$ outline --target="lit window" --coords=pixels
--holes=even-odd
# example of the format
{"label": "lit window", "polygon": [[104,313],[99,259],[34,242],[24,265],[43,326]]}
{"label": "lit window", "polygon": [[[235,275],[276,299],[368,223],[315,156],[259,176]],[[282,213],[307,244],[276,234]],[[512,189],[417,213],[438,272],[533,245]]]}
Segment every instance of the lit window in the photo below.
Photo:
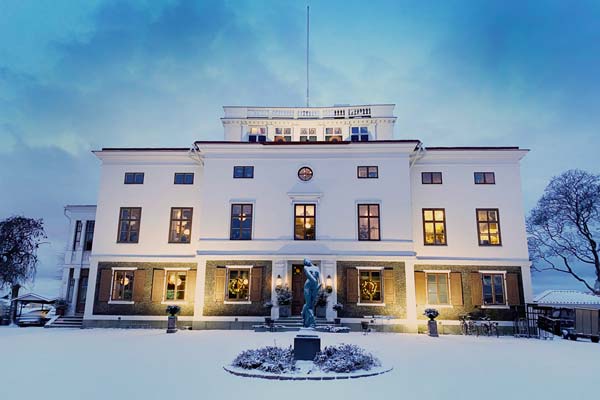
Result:
{"label": "lit window", "polygon": [[251,269],[234,269],[228,268],[227,271],[227,301],[249,301],[250,273]]}
{"label": "lit window", "polygon": [[495,173],[493,172],[475,172],[474,175],[474,180],[475,184],[495,184]]}
{"label": "lit window", "polygon": [[120,209],[119,224],[118,243],[137,243],[139,239],[139,234],[141,218],[141,207],[123,207]]}
{"label": "lit window", "polygon": [[317,141],[316,128],[301,128],[300,131],[300,141],[303,142],[315,142]]}
{"label": "lit window", "polygon": [[243,179],[249,179],[253,178],[253,174],[254,168],[253,166],[234,166],[233,176],[234,178]]}
{"label": "lit window", "polygon": [[175,173],[174,178],[174,184],[191,185],[194,183],[194,173]]}
{"label": "lit window", "polygon": [[124,183],[127,184],[143,184],[144,182],[144,173],[138,172],[127,172],[126,174],[125,172]]}
{"label": "lit window", "polygon": [[313,172],[311,168],[307,167],[303,167],[299,169],[298,174],[299,179],[303,181],[307,181],[311,180],[313,176]]}
{"label": "lit window", "polygon": [[501,239],[499,215],[498,209],[476,209],[479,243],[480,246],[497,246],[501,245]]}
{"label": "lit window", "polygon": [[325,128],[325,141],[332,142],[341,142],[343,139],[342,132],[342,128],[338,127],[335,128],[331,127],[329,128]]}
{"label": "lit window", "polygon": [[165,300],[168,301],[181,301],[185,300],[185,295],[187,275],[187,271],[166,271],[166,277]]}
{"label": "lit window", "polygon": [[192,208],[172,208],[171,213],[170,226],[169,243],[190,243],[191,239],[192,218],[193,210]]}
{"label": "lit window", "polygon": [[481,274],[482,279],[483,301],[485,305],[504,305],[505,303],[504,278],[504,274]]}
{"label": "lit window", "polygon": [[296,204],[294,207],[294,216],[295,220],[294,237],[295,240],[316,240],[316,206],[313,204]]}
{"label": "lit window", "polygon": [[422,172],[422,184],[442,184],[442,173],[440,172]]}
{"label": "lit window", "polygon": [[232,204],[231,215],[230,240],[251,240],[252,236],[252,218],[253,204]]}
{"label": "lit window", "polygon": [[361,179],[377,179],[378,177],[378,167],[376,166],[358,166],[357,169],[357,177]]}
{"label": "lit window", "polygon": [[381,286],[382,278],[380,270],[359,270],[359,280],[360,302],[363,303],[382,303],[382,295]]}
{"label": "lit window", "polygon": [[424,245],[446,245],[445,209],[423,209],[423,219],[424,241]]}
{"label": "lit window", "polygon": [[281,141],[290,142],[292,139],[292,129],[290,128],[275,128],[275,136],[274,140],[277,141]]}
{"label": "lit window", "polygon": [[126,270],[115,270],[114,273],[113,288],[112,293],[111,300],[122,301],[132,301],[133,297],[133,293],[134,271]]}
{"label": "lit window", "polygon": [[440,305],[449,304],[449,299],[448,278],[448,274],[444,273],[427,273],[427,303],[433,305]]}
{"label": "lit window", "polygon": [[380,240],[380,221],[379,204],[358,204],[358,240]]}

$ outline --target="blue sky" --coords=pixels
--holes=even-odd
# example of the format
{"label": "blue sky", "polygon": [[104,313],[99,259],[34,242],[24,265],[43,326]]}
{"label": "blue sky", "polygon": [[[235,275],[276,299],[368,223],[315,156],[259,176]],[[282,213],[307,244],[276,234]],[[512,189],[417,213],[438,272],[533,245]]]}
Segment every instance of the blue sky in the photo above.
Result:
{"label": "blue sky", "polygon": [[[188,146],[195,139],[217,139],[222,137],[222,105],[303,105],[305,86],[305,1],[127,1],[1,0],[0,5],[0,219],[16,213],[45,218],[50,243],[42,248],[37,290],[51,295],[57,286],[52,281],[66,239],[67,221],[62,212],[65,204],[95,204],[100,165],[89,150],[114,146]],[[600,1],[370,1],[311,1],[311,104],[358,103],[395,103],[397,118],[396,138],[419,138],[427,145],[517,145],[533,150],[522,163],[524,203],[530,210],[552,176],[572,167],[599,173],[600,118]],[[536,292],[547,287],[583,288],[564,276],[546,273],[533,275]]]}

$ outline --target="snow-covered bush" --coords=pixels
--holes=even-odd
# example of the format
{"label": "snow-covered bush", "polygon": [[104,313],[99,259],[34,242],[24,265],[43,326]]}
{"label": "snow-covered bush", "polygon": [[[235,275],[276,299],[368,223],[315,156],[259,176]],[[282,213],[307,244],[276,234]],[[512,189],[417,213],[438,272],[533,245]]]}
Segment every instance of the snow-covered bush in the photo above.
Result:
{"label": "snow-covered bush", "polygon": [[276,289],[277,299],[277,301],[278,305],[282,306],[286,305],[290,305],[292,301],[292,292],[287,284],[283,286]]}
{"label": "snow-covered bush", "polygon": [[427,308],[426,310],[425,308],[423,315],[427,316],[430,320],[433,320],[439,316],[439,313],[437,309],[431,308]]}
{"label": "snow-covered bush", "polygon": [[351,372],[359,370],[369,370],[374,367],[377,367],[381,365],[380,361],[371,354],[362,348],[351,344],[338,344],[340,345],[327,346],[315,356],[314,363],[322,370],[328,372]]}
{"label": "snow-covered bush", "polygon": [[292,348],[285,348],[270,346],[252,350],[247,350],[239,354],[232,363],[232,366],[247,369],[254,369],[279,374],[293,371],[296,369],[294,357],[294,352]]}
{"label": "snow-covered bush", "polygon": [[316,301],[316,306],[319,307],[325,307],[327,304],[328,294],[325,289],[321,288],[318,293]]}

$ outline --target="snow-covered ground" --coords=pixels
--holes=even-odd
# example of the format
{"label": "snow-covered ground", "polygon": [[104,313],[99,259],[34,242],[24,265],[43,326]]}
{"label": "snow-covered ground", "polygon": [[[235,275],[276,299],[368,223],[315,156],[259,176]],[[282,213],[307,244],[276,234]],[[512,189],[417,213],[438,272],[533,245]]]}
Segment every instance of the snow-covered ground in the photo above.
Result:
{"label": "snow-covered ground", "polygon": [[382,334],[321,334],[324,345],[341,342],[352,343],[365,347],[379,357],[384,365],[395,367],[390,373],[375,377],[337,381],[274,381],[236,377],[222,370],[241,350],[272,344],[287,346],[293,342],[294,333],[256,333],[248,331],[182,331],[169,336],[160,330],[118,330],[106,329],[82,330],[0,327],[0,398],[43,399],[129,399],[315,399],[327,397],[349,399],[534,399],[584,399],[595,393],[600,362],[600,345],[584,341],[573,342],[557,339],[550,341],[527,339],[448,336],[430,338],[424,335]]}

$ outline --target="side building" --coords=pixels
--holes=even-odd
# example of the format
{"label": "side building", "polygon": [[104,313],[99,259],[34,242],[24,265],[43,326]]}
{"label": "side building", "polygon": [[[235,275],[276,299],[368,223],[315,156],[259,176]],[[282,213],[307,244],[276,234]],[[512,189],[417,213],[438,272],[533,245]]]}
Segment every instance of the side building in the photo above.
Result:
{"label": "side building", "polygon": [[[326,319],[340,317],[345,325],[358,326],[366,317],[378,316],[385,329],[412,332],[425,325],[424,308],[437,307],[444,325],[458,327],[458,315],[480,309],[507,326],[518,309],[531,300],[531,286],[520,184],[520,161],[527,151],[515,147],[427,148],[418,140],[393,140],[393,105],[308,108],[225,107],[223,122],[226,140],[218,142],[196,141],[191,148],[109,148],[94,152],[102,163],[93,249],[91,253],[84,326],[164,326],[166,304],[181,305],[180,323],[197,329],[248,328],[267,317],[279,318],[282,307],[264,308],[264,302],[275,300],[277,287],[288,286],[292,293],[291,315],[299,315],[302,305],[302,258],[310,258],[321,270],[327,294]],[[340,312],[332,310],[335,303],[344,305]]]}

